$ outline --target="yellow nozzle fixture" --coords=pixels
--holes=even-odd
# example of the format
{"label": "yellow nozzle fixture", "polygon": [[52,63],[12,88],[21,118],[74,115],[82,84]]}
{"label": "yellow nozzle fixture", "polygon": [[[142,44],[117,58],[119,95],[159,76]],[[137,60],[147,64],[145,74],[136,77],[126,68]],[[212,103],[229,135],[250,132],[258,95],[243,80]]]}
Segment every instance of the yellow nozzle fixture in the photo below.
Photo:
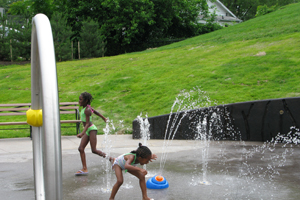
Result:
{"label": "yellow nozzle fixture", "polygon": [[42,109],[38,110],[34,110],[30,109],[26,111],[27,121],[28,124],[35,127],[39,127],[43,125]]}

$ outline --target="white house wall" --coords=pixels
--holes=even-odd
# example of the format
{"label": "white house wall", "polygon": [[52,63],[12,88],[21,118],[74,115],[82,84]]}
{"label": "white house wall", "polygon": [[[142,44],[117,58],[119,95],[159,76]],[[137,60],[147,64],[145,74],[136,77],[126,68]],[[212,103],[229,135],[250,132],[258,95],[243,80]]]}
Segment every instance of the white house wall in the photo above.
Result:
{"label": "white house wall", "polygon": [[[237,18],[223,3],[217,0],[213,3],[212,2],[208,0],[207,3],[209,7],[209,10],[212,14],[214,10],[216,10],[216,14],[219,16],[228,16],[232,17]],[[214,8],[210,8],[213,6],[214,6]]]}
{"label": "white house wall", "polygon": [[216,2],[217,3],[213,3],[209,1],[207,3],[209,7],[209,12],[212,13],[215,11],[216,11],[216,15],[219,16],[226,16],[226,13],[223,8],[221,8],[219,4]]}
{"label": "white house wall", "polygon": [[[209,0],[207,2],[209,8],[209,12],[211,13],[215,12],[217,16],[216,17],[216,22],[224,27],[226,24],[231,25],[242,22],[242,20],[238,19],[226,6],[219,1],[217,0],[214,2],[212,2]],[[199,15],[199,21],[197,22],[204,24],[207,22],[201,18],[204,16]]]}

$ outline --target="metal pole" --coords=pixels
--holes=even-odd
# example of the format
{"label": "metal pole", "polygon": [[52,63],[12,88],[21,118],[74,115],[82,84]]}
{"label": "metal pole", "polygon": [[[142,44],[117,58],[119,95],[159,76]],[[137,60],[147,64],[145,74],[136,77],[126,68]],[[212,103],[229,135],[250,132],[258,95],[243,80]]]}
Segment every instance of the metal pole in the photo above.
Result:
{"label": "metal pole", "polygon": [[[43,143],[41,127],[36,127],[32,126],[32,134],[33,156],[34,175],[35,189],[35,199],[41,200],[45,200],[44,178],[43,155]],[[36,27],[34,23],[32,25],[32,34],[31,39],[32,43],[31,48],[31,109],[37,110],[42,108],[41,102],[40,87],[40,71],[38,51],[37,44]]]}
{"label": "metal pole", "polygon": [[[34,127],[33,132],[33,149],[35,172],[35,177],[36,199],[57,200],[62,199],[62,170],[61,147],[60,119],[59,110],[57,75],[54,49],[52,32],[49,20],[44,14],[38,14],[33,18],[32,41],[32,85],[32,109],[42,109],[43,113],[43,124],[41,128]],[[34,87],[40,87],[37,89]],[[36,89],[36,93],[33,92]]]}

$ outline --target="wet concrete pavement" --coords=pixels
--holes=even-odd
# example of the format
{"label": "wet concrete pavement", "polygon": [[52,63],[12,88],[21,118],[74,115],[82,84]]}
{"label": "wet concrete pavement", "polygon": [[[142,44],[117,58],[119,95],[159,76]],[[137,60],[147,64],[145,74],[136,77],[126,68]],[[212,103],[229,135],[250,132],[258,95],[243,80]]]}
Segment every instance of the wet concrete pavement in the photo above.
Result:
{"label": "wet concrete pavement", "polygon": [[[278,144],[274,146],[270,143],[230,141],[213,141],[206,143],[200,141],[184,140],[174,140],[165,150],[169,153],[165,154],[163,148],[164,140],[149,140],[147,146],[159,156],[158,160],[147,165],[147,170],[151,178],[159,172],[162,156],[167,155],[162,174],[169,182],[170,187],[162,190],[148,190],[148,196],[157,200],[188,199],[269,199],[300,199],[300,165],[299,161],[300,147],[295,145],[286,145]],[[91,153],[89,145],[86,150],[89,176],[74,176],[75,172],[81,168],[80,156],[77,150],[80,140],[74,136],[62,137],[63,199],[68,200],[95,199],[108,199],[110,195],[110,188],[116,180],[113,172],[106,173],[107,161],[100,157]],[[2,200],[29,199],[35,199],[34,188],[32,152],[32,142],[28,137],[19,139],[0,139],[0,192]],[[135,150],[140,140],[132,139],[130,135],[110,135],[109,137],[112,142],[111,155],[115,156]],[[115,199],[142,199],[138,180],[127,172],[124,176],[124,182]],[[98,148],[102,150],[104,137],[98,135]],[[207,157],[202,157],[204,152],[208,152]]]}

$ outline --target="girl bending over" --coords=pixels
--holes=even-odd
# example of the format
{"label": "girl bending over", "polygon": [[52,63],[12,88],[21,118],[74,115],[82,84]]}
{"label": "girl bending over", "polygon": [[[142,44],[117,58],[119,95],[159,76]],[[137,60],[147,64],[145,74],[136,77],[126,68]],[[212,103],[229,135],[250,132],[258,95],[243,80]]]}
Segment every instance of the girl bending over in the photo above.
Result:
{"label": "girl bending over", "polygon": [[138,149],[129,153],[121,155],[114,160],[113,165],[112,167],[115,172],[117,180],[117,181],[113,187],[111,193],[110,200],[113,200],[118,190],[123,183],[123,177],[122,170],[128,171],[130,173],[138,178],[139,180],[140,187],[142,192],[143,200],[150,200],[150,199],[147,195],[145,176],[148,172],[146,170],[135,166],[138,164],[142,164],[141,165],[147,164],[154,159],[154,161],[157,157],[156,155],[152,153],[148,147],[144,146],[140,143]]}

